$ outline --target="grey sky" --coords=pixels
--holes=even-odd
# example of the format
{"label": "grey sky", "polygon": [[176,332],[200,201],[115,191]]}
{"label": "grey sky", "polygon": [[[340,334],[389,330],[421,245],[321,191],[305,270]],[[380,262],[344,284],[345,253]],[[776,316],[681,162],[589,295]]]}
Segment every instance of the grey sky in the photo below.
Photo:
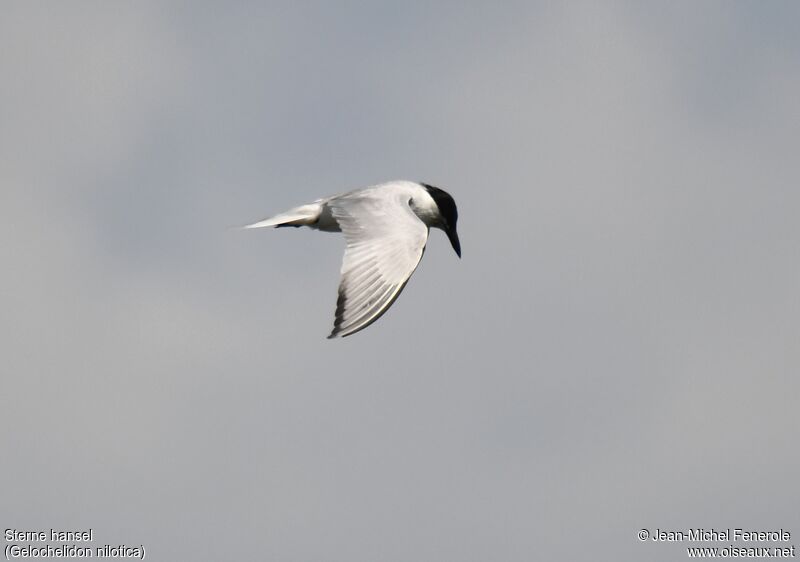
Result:
{"label": "grey sky", "polygon": [[[94,528],[97,544],[144,544],[154,560],[396,561],[684,559],[686,545],[639,543],[639,528],[788,528],[800,544],[798,424],[800,313],[798,243],[800,108],[800,7],[793,2],[439,3],[433,6],[380,3],[18,3],[4,3],[0,25],[0,264],[2,371],[0,520],[4,529]],[[463,260],[458,261],[441,231],[432,232],[425,259],[395,306],[370,329],[343,340],[328,341],[343,243],[340,237],[302,230],[243,232],[230,229],[330,193],[399,178],[426,181],[447,189],[459,204]]]}

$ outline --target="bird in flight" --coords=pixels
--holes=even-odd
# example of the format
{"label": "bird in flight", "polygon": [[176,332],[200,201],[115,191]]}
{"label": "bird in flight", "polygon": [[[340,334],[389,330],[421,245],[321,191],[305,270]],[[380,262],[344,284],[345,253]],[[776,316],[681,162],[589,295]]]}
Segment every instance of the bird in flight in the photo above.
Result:
{"label": "bird in flight", "polygon": [[454,199],[444,190],[427,184],[408,181],[392,181],[320,199],[244,227],[248,228],[304,226],[327,232],[343,232],[346,242],[333,329],[328,338],[345,337],[364,329],[384,314],[397,298],[415,270],[424,252],[430,227],[439,228],[445,232],[456,254],[461,257],[460,243],[456,229],[458,215]]}

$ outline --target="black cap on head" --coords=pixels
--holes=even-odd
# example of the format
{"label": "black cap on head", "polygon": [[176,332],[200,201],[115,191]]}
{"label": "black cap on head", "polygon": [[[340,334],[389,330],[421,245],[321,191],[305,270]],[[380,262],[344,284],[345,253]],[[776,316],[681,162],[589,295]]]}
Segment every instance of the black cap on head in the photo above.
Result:
{"label": "black cap on head", "polygon": [[456,228],[458,217],[457,207],[453,198],[445,191],[437,187],[424,183],[420,183],[425,188],[434,200],[442,217],[444,230],[448,237],[457,255],[461,258],[461,250]]}

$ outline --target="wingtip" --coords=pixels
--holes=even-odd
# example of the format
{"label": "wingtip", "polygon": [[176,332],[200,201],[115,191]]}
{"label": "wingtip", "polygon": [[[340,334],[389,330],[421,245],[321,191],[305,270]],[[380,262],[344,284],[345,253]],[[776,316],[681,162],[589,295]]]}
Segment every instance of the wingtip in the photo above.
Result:
{"label": "wingtip", "polygon": [[351,335],[357,331],[351,331],[340,329],[339,327],[335,327],[332,331],[327,337],[326,339],[338,339],[345,338]]}

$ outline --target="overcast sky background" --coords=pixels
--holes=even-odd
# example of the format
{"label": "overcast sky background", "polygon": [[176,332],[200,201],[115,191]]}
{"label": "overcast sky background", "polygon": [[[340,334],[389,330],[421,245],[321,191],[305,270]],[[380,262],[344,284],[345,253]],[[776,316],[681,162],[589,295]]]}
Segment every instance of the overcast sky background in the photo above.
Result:
{"label": "overcast sky background", "polygon": [[[207,3],[7,2],[0,11],[0,333],[2,374],[0,519],[3,529],[95,528],[95,544],[143,544],[153,560],[387,561],[682,560],[686,545],[639,543],[638,529],[787,528],[800,545],[798,411],[800,356],[800,159],[800,5],[794,2],[382,3]],[[442,232],[433,231],[421,266],[391,311],[365,332],[329,341],[343,241],[340,236],[296,229],[241,232],[232,228],[329,194],[403,177],[448,189],[459,205],[463,260],[458,260]]]}

